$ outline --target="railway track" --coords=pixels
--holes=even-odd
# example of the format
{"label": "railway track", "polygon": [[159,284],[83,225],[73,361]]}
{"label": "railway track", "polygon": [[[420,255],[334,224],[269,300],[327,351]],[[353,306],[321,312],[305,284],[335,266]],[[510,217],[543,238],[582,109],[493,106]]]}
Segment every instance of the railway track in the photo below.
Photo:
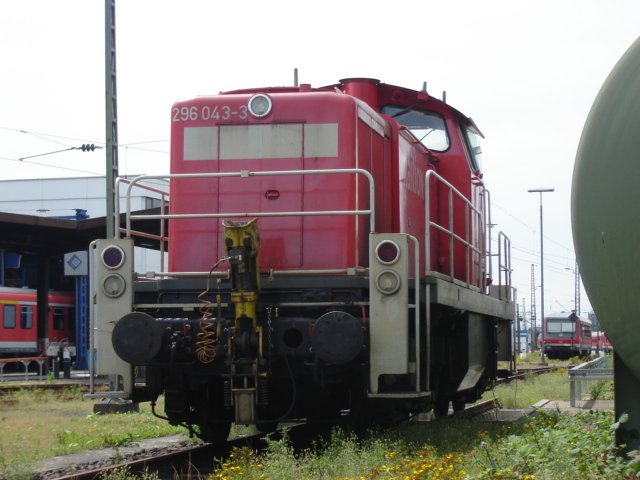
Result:
{"label": "railway track", "polygon": [[533,367],[521,368],[507,377],[501,378],[496,379],[495,383],[500,384],[509,383],[514,380],[524,380],[527,375],[537,375],[552,372],[565,367],[556,365],[548,365],[546,366],[537,366]]}
{"label": "railway track", "polygon": [[64,466],[61,470],[57,470],[40,472],[36,478],[43,480],[53,479],[58,480],[74,480],[97,479],[107,472],[119,469],[127,469],[133,473],[137,473],[146,470],[160,471],[164,469],[168,471],[169,467],[177,469],[174,471],[181,471],[185,462],[196,459],[210,451],[211,455],[216,455],[216,448],[209,444],[200,444],[191,446],[175,446],[163,453],[150,453],[144,454],[139,458],[117,460],[116,458],[106,461],[104,465],[86,464],[72,464]]}
{"label": "railway track", "polygon": [[[205,443],[182,445],[178,442],[165,448],[147,448],[136,454],[128,455],[121,449],[122,458],[118,459],[113,456],[99,465],[93,463],[77,464],[60,469],[41,472],[36,478],[43,480],[97,479],[108,470],[127,468],[134,473],[139,473],[145,470],[158,472],[161,479],[188,476],[205,476],[214,471],[213,458],[227,459],[234,448],[246,447],[257,452],[263,451],[267,444],[263,433],[255,435],[239,437],[229,441],[223,445],[214,445]],[[287,434],[295,450],[307,448],[320,435],[329,433],[330,428],[321,429],[316,425],[299,424],[295,425],[287,425]],[[492,411],[500,409],[500,405],[494,400],[487,400],[467,406],[464,411],[455,415],[467,417],[480,417]],[[556,370],[555,366],[533,368],[518,372],[500,381],[507,382],[524,378],[528,373],[541,374]],[[414,421],[430,421],[432,416],[422,414],[413,418]],[[278,439],[282,432],[274,432],[274,439]],[[87,454],[91,459],[91,453]]]}
{"label": "railway track", "polygon": [[[127,469],[133,473],[148,471],[158,472],[159,478],[194,477],[193,472],[196,472],[196,478],[205,477],[214,470],[213,458],[227,459],[234,448],[246,447],[257,452],[263,451],[267,445],[264,433],[254,435],[244,436],[232,439],[222,445],[203,443],[185,445],[178,438],[173,442],[166,442],[163,447],[149,447],[137,448],[135,453],[129,453],[126,448],[108,450],[104,458],[96,460],[97,455],[92,452],[84,452],[85,464],[79,456],[55,469],[42,471],[33,478],[40,480],[76,480],[97,479],[106,472],[121,469]],[[330,429],[304,424],[289,424],[284,427],[294,449],[305,449],[324,432],[328,433]],[[274,440],[281,438],[283,429],[272,433]]]}
{"label": "railway track", "polygon": [[[204,443],[182,445],[176,440],[174,445],[159,449],[145,448],[137,454],[128,454],[124,448],[120,450],[121,458],[113,454],[101,461],[95,461],[95,456],[90,452],[86,452],[87,463],[71,463],[54,470],[40,472],[35,478],[39,480],[81,480],[98,479],[106,472],[121,469],[127,469],[133,473],[140,473],[145,471],[158,472],[159,478],[204,478],[215,470],[213,459],[227,459],[234,448],[246,447],[258,453],[264,451],[268,445],[264,433],[235,438],[222,445],[215,445]],[[310,448],[322,436],[329,437],[332,426],[303,424],[286,425],[288,439],[293,450],[300,451]],[[491,400],[467,406],[463,414],[467,417],[479,416],[499,407],[495,401]],[[272,434],[275,441],[282,437],[282,429]],[[430,421],[428,417],[421,420],[414,418],[418,421]]]}
{"label": "railway track", "polygon": [[[40,472],[36,478],[43,480],[76,480],[97,479],[107,472],[120,469],[126,469],[133,473],[137,473],[145,471],[158,471],[160,478],[173,478],[175,472],[181,473],[189,471],[197,471],[200,475],[210,473],[213,458],[226,458],[234,447],[249,446],[258,449],[261,435],[238,438],[219,446],[204,443],[185,445],[178,441],[171,445],[167,445],[163,448],[148,450],[144,448],[136,454],[122,453],[122,458],[118,458],[118,454],[109,454],[107,458],[90,463],[70,464],[65,465],[56,470]],[[87,451],[87,460],[89,463],[91,453]]]}

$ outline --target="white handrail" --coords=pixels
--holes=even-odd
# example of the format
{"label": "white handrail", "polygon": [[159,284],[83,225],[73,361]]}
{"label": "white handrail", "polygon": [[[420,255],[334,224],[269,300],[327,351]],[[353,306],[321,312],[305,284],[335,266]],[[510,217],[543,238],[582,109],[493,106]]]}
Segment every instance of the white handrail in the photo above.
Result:
{"label": "white handrail", "polygon": [[[420,269],[420,247],[418,239],[412,235],[408,235],[408,239],[413,243],[414,251],[414,320],[415,338],[421,339],[420,318]],[[415,359],[416,365],[415,369],[416,383],[416,392],[421,392],[421,370],[420,366],[421,362],[420,349],[421,345],[420,341],[415,340]],[[430,345],[430,326],[427,324],[426,337],[426,345]],[[427,360],[427,383],[426,388],[429,389],[429,369],[430,367],[429,360]]]}
{"label": "white handrail", "polygon": [[[128,183],[125,196],[126,222],[124,233],[127,238],[141,233],[132,230],[131,226],[132,220],[160,220],[161,225],[159,236],[148,234],[142,235],[151,238],[158,239],[161,244],[161,253],[164,253],[164,243],[166,239],[164,231],[164,219],[218,218],[259,217],[315,216],[340,215],[350,215],[354,216],[369,215],[369,231],[374,233],[376,228],[375,215],[375,188],[374,179],[370,172],[363,169],[355,168],[353,169],[327,169],[305,170],[267,171],[253,171],[243,170],[235,172],[197,173],[157,175],[141,175],[132,179],[118,179],[116,184],[118,193],[120,183]],[[329,175],[331,174],[343,174],[362,175],[367,179],[369,186],[369,208],[365,209],[268,212],[238,212],[187,214],[173,214],[165,213],[166,198],[168,195],[163,191],[142,185],[141,182],[151,180],[164,180],[194,178],[247,178],[255,176],[315,175]],[[131,192],[136,187],[142,188],[162,194],[162,202],[161,213],[156,215],[134,215],[131,211]],[[119,222],[119,200],[115,209],[116,232],[120,233]],[[161,271],[164,271],[164,255],[162,255],[162,262]]]}
{"label": "white handrail", "polygon": [[[130,198],[130,193],[132,186],[133,180],[123,177],[118,177],[115,182],[115,190],[117,197],[114,207],[114,231],[117,237],[117,232],[121,231],[119,219],[120,213],[119,193],[121,184],[125,184],[129,185],[127,192],[127,197]],[[136,184],[136,187],[151,192],[158,193],[161,197],[161,211],[163,211],[166,204],[166,198],[170,196],[167,191],[155,188],[148,185],[140,184]],[[145,176],[139,176],[134,178],[134,180],[141,179]],[[130,203],[127,203],[128,211],[130,208]]]}
{"label": "white handrail", "polygon": [[504,292],[499,288],[498,297],[506,296],[506,300],[510,300],[511,275],[512,271],[511,266],[511,241],[501,230],[498,235],[498,284],[500,288],[503,285],[502,280],[504,274],[504,285],[507,287]]}
{"label": "white handrail", "polygon": [[[117,177],[115,184],[116,199],[114,207],[114,236],[119,239],[119,234],[124,231],[120,226],[120,188],[121,184],[127,184],[131,186],[132,180],[122,177]],[[150,234],[145,232],[134,232],[136,236],[148,238],[159,241],[160,261],[160,266],[163,271],[165,267],[165,243],[167,240],[165,233],[165,224],[161,220],[160,224],[159,235]],[[137,185],[137,187],[144,190],[159,194],[161,203],[159,211],[164,212],[168,204],[167,199],[169,193],[164,190],[142,184]],[[128,196],[131,190],[130,187],[127,191]],[[126,236],[131,236],[130,230]],[[130,203],[128,203],[128,212],[130,208]]]}
{"label": "white handrail", "polygon": [[[151,175],[143,175],[132,179],[128,187],[125,200],[126,204],[126,236],[130,235],[132,219],[153,219],[186,218],[223,218],[253,216],[257,217],[266,216],[295,216],[328,215],[370,215],[370,231],[375,231],[375,194],[374,179],[370,172],[363,169],[322,169],[320,170],[297,170],[275,171],[258,171],[254,172],[246,170],[235,172],[201,173],[185,174]],[[190,214],[131,215],[131,191],[140,181],[155,179],[211,178],[222,178],[226,177],[247,178],[254,176],[312,175],[319,174],[363,174],[369,183],[369,209],[340,211],[321,211],[261,212]]]}
{"label": "white handrail", "polygon": [[[465,248],[466,278],[466,284],[470,286],[471,256],[472,252],[480,256],[480,267],[485,271],[486,252],[472,243],[469,225],[471,220],[471,214],[475,217],[477,224],[484,226],[482,211],[473,205],[470,200],[448,181],[434,171],[430,170],[425,175],[425,267],[427,274],[432,273],[430,248],[431,242],[431,227],[448,235],[449,239],[449,276],[451,281],[455,280],[454,271],[454,245],[456,241],[463,244]],[[448,225],[442,225],[432,220],[430,216],[430,181],[433,177],[448,189]],[[454,195],[464,202],[465,218],[465,232],[463,237],[454,232],[454,214],[453,203]],[[486,281],[484,275],[480,275],[480,287],[484,289]]]}

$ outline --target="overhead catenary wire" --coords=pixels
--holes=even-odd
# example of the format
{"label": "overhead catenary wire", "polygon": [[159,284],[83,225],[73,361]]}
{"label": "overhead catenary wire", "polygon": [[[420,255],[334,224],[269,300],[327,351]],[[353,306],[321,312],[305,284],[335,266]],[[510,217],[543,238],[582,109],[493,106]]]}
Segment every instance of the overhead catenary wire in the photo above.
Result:
{"label": "overhead catenary wire", "polygon": [[19,161],[25,161],[23,160],[39,157],[73,150],[92,151],[103,148],[102,146],[97,146],[92,143],[90,144],[84,144],[80,147],[76,147],[74,146],[59,150],[41,153],[39,154],[23,157],[18,158]]}
{"label": "overhead catenary wire", "polygon": [[[0,156],[0,161],[13,162],[61,170],[98,176],[104,175],[104,173],[84,169],[80,169],[53,163],[48,163],[33,161],[29,159],[47,155],[77,149],[77,147],[73,147],[69,142],[80,142],[84,145],[95,145],[95,148],[103,148],[104,142],[83,138],[59,135],[55,134],[31,131],[25,129],[0,126],[1,130],[32,136],[41,140],[47,141],[67,147],[67,148],[50,152],[46,152],[42,154],[30,155],[19,157],[4,155]],[[132,142],[119,144],[117,147],[127,149],[135,149],[135,150],[169,155],[169,151],[157,149],[141,147],[140,145],[144,145],[162,143],[168,143],[170,140],[153,140]]]}
{"label": "overhead catenary wire", "polygon": [[[524,221],[520,218],[510,212],[509,211],[492,200],[491,203],[492,207],[494,207],[502,211],[503,213],[519,223],[528,229],[533,233],[537,233],[539,230],[534,226]],[[574,250],[566,246],[557,241],[554,237],[550,237],[544,234],[543,236],[545,240],[553,243],[562,248],[569,250]],[[545,253],[545,257],[547,256]]]}
{"label": "overhead catenary wire", "polygon": [[[575,260],[575,253],[573,245],[569,246],[558,241],[557,238],[544,235],[545,242],[551,243],[551,251],[545,251],[545,268],[550,275],[557,280],[561,278],[567,278],[569,275],[574,276]],[[515,265],[536,265],[539,269],[540,265],[540,257],[537,248],[520,245],[511,241],[512,250],[517,254],[511,254],[512,264],[515,268],[521,269],[521,267]],[[539,232],[539,229],[533,226],[519,216],[517,216],[504,207],[496,203],[492,200],[491,205],[507,217],[533,233]],[[566,291],[551,287],[547,287],[549,293],[561,299],[568,295]],[[524,279],[518,283],[518,290],[527,291],[529,287]],[[497,248],[497,242],[492,238],[492,248]],[[584,285],[581,284],[581,288],[584,292]]]}
{"label": "overhead catenary wire", "polygon": [[100,176],[104,175],[104,173],[96,172],[68,167],[61,166],[49,164],[27,160],[21,160],[13,158],[1,157],[0,156],[0,160],[6,161],[10,161],[23,164],[27,164],[40,166],[44,167],[76,172],[81,173],[93,175]]}
{"label": "overhead catenary wire", "polygon": [[[48,133],[30,131],[25,129],[0,126],[0,130],[8,131],[36,137],[40,139],[68,147],[71,147],[68,143],[67,144],[54,139],[61,139],[69,141],[93,144],[102,148],[105,144],[104,142],[93,140],[89,140],[77,137],[66,136]],[[123,142],[118,144],[118,148],[130,148],[142,151],[165,154],[170,153],[166,150],[161,150],[141,147],[138,145],[144,145],[162,143],[168,143],[169,139],[153,139],[155,140],[150,140],[130,142]],[[13,160],[15,159],[4,156],[0,158],[0,159],[7,160]],[[29,157],[21,157],[25,158]]]}

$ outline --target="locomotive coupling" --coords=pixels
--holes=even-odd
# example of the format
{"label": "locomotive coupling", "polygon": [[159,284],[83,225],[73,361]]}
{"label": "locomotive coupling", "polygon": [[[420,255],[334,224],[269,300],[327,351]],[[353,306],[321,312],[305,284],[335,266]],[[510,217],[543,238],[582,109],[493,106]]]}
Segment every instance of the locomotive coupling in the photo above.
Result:
{"label": "locomotive coupling", "polygon": [[259,247],[259,235],[256,218],[248,221],[235,221],[227,220],[223,221],[224,229],[224,238],[230,263],[231,293],[231,301],[234,307],[234,314],[235,322],[229,350],[236,359],[240,358],[244,361],[255,358],[262,353],[260,343],[261,329],[257,324],[257,293],[259,289],[259,274],[257,258]]}
{"label": "locomotive coupling", "polygon": [[257,219],[253,219],[248,221],[239,221],[223,220],[224,232],[224,240],[228,255],[230,266],[230,274],[232,282],[232,290],[246,292],[259,291],[259,271],[257,258],[259,250],[259,235],[257,223]]}
{"label": "locomotive coupling", "polygon": [[235,408],[235,422],[241,424],[250,424],[256,421],[256,406],[260,398],[265,396],[261,389],[266,387],[266,373],[263,369],[264,362],[262,346],[263,342],[263,329],[257,318],[257,304],[259,285],[258,253],[259,249],[259,233],[256,218],[248,221],[238,221],[224,220],[224,240],[230,264],[231,299],[234,309],[235,322],[228,340],[228,359],[230,366],[230,373],[225,389],[227,398],[224,403],[231,403]]}

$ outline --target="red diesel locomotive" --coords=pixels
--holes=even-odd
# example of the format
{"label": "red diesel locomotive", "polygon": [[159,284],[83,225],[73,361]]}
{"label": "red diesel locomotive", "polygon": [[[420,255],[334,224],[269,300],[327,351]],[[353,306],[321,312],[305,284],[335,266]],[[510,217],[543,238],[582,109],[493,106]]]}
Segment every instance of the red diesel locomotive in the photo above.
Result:
{"label": "red diesel locomotive", "polygon": [[[144,179],[170,178],[169,211],[146,217],[128,212],[124,238],[97,240],[92,245],[92,344],[97,350],[95,372],[120,376],[119,396],[151,402],[164,393],[166,418],[173,424],[184,424],[202,438],[218,441],[226,437],[232,422],[272,429],[281,420],[336,421],[346,415],[357,422],[434,408],[443,415],[451,402],[456,410],[477,399],[498,375],[498,360],[512,360],[511,331],[515,311],[510,282],[509,239],[502,233],[491,241],[489,201],[481,170],[480,132],[471,119],[427,93],[356,77],[317,89],[308,85],[240,90],[175,103],[171,112],[171,175],[138,177],[128,186],[127,194]],[[163,272],[136,274],[132,271],[132,238],[136,221],[144,218],[167,222],[168,266]],[[134,367],[144,366],[145,379],[134,379]]]}
{"label": "red diesel locomotive", "polygon": [[573,312],[570,313],[564,312],[544,316],[544,351],[547,357],[551,359],[567,359],[574,356],[584,357],[590,355],[592,350],[592,325],[590,320],[581,318]]}
{"label": "red diesel locomotive", "polygon": [[74,314],[75,304],[73,295],[68,293],[54,292],[49,293],[49,310],[47,322],[48,339],[38,339],[37,324],[38,319],[36,291],[31,289],[0,287],[0,354],[3,358],[16,357],[25,357],[43,354],[56,357],[61,346],[70,348],[75,357],[75,321]]}

